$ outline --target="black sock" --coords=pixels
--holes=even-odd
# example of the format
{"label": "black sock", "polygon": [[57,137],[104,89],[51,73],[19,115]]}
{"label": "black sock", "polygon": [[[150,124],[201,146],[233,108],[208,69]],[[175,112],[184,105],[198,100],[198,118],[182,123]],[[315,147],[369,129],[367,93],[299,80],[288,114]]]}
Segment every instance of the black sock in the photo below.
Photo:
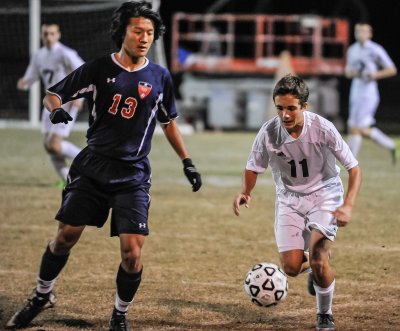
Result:
{"label": "black sock", "polygon": [[118,295],[120,299],[126,302],[131,302],[133,299],[136,293],[141,281],[142,270],[137,273],[127,273],[120,264],[116,279],[117,291]]}
{"label": "black sock", "polygon": [[48,245],[42,257],[39,274],[39,278],[46,281],[50,281],[55,279],[61,271],[67,262],[68,258],[69,258],[69,254],[60,256],[53,254],[50,249],[49,245]]}

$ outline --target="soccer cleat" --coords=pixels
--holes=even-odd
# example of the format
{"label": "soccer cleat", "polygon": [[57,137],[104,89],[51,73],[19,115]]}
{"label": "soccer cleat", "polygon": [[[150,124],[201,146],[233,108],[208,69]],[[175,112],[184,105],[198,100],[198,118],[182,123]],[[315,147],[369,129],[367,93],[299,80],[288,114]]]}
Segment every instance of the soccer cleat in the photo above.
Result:
{"label": "soccer cleat", "polygon": [[61,179],[56,183],[56,187],[62,189],[64,189],[67,183],[65,180]]}
{"label": "soccer cleat", "polygon": [[316,296],[316,292],[314,287],[313,276],[312,278],[312,273],[310,273],[308,274],[307,285],[307,289],[310,295],[315,296]]}
{"label": "soccer cleat", "polygon": [[109,325],[109,331],[130,331],[130,329],[126,320],[126,316],[124,315],[120,315],[113,313]]}
{"label": "soccer cleat", "polygon": [[9,329],[13,329],[13,330],[25,327],[41,312],[46,309],[51,308],[54,306],[57,300],[54,294],[51,291],[48,298],[41,298],[37,296],[35,292],[31,298],[29,298],[27,303],[22,309],[15,313],[7,323],[6,326]]}
{"label": "soccer cleat", "polygon": [[317,324],[315,330],[318,331],[332,331],[336,330],[336,329],[333,317],[331,314],[317,314]]}
{"label": "soccer cleat", "polygon": [[397,160],[396,152],[396,148],[392,148],[394,149],[391,149],[390,153],[391,153],[392,164],[395,165]]}

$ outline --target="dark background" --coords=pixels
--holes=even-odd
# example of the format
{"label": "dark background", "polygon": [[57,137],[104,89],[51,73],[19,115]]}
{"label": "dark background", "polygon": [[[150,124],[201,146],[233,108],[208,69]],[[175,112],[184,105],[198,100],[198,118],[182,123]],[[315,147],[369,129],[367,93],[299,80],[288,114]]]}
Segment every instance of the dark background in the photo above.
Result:
{"label": "dark background", "polygon": [[[374,40],[383,46],[388,52],[400,70],[400,48],[398,44],[400,33],[399,19],[400,11],[400,0],[253,0],[161,0],[160,12],[167,28],[164,41],[168,63],[170,65],[171,26],[172,16],[175,12],[198,13],[207,13],[214,6],[219,3],[226,2],[214,13],[289,14],[314,14],[327,17],[340,17],[349,19],[351,31],[355,22],[360,21],[367,21],[374,27]],[[16,80],[22,76],[29,62],[29,21],[28,16],[29,0],[1,0],[0,5],[0,44],[4,46],[0,48],[0,97],[2,101],[0,108],[0,118],[12,118],[27,119],[28,93],[16,90]],[[72,8],[92,3],[99,4],[94,0],[42,0],[42,21],[54,21],[60,23],[62,31],[62,42],[78,51],[85,61],[116,50],[109,36],[110,17],[117,3],[111,5],[108,9],[85,12],[74,11],[54,13],[50,9],[68,6]],[[391,78],[379,81],[381,100],[377,115],[377,121],[389,133],[400,134],[400,113],[397,109],[397,94],[400,89],[400,75]],[[343,119],[347,118],[348,96],[350,81],[343,77],[339,77],[340,107],[340,114]],[[175,85],[179,87],[180,75],[174,75]],[[350,42],[354,41],[352,31],[350,37]]]}
{"label": "dark background", "polygon": [[[333,17],[348,18],[350,25],[350,43],[354,42],[353,31],[354,23],[362,21],[371,24],[374,30],[373,40],[384,47],[400,71],[400,47],[398,43],[400,35],[400,0],[335,0],[331,1],[325,0],[231,0],[214,12],[219,13],[284,14],[314,14],[326,17]],[[400,113],[397,103],[397,94],[400,89],[400,79],[399,75],[379,81],[381,101],[376,117],[377,125],[392,134],[400,134]],[[168,30],[171,26],[172,16],[175,12],[198,13],[207,13],[216,3],[224,1],[206,0],[191,1],[183,0],[174,1],[162,1],[160,11],[167,28],[167,32],[165,36],[165,44],[167,59],[170,64],[170,49],[171,37]],[[340,114],[343,119],[347,119],[348,111],[348,95],[351,81],[343,77],[339,77],[340,109]],[[176,74],[174,83],[179,84],[180,80]]]}
{"label": "dark background", "polygon": [[[340,17],[348,19],[352,28],[354,24],[359,21],[365,21],[370,23],[374,29],[374,40],[383,45],[397,65],[400,66],[400,48],[397,42],[399,37],[400,29],[399,23],[400,17],[400,0],[287,0],[231,0],[217,12],[243,13],[282,14],[314,14],[329,17]],[[167,49],[170,43],[168,29],[171,25],[172,16],[174,12],[201,13],[205,13],[218,1],[214,0],[200,0],[196,1],[182,0],[165,0],[161,2],[160,12],[167,27],[166,42]],[[350,41],[354,41],[353,34]]]}

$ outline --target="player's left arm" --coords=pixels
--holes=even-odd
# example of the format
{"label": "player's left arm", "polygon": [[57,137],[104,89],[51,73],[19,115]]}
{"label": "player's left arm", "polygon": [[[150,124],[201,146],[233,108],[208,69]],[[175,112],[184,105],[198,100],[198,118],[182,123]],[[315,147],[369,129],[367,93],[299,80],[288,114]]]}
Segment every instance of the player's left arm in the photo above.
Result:
{"label": "player's left arm", "polygon": [[374,80],[378,80],[391,77],[396,75],[397,73],[397,69],[395,66],[391,66],[393,67],[384,68],[374,73],[372,73],[370,74],[370,78]]}
{"label": "player's left arm", "polygon": [[165,124],[161,124],[161,126],[166,137],[169,142],[181,160],[183,160],[189,157],[189,155],[184,144],[184,142],[181,134],[175,120],[171,120],[169,123]]}
{"label": "player's left arm", "polygon": [[377,63],[380,68],[380,70],[370,74],[370,79],[377,80],[388,78],[396,75],[397,73],[397,69],[394,63],[386,51],[383,47],[378,47],[376,50],[377,59]]}
{"label": "player's left arm", "polygon": [[348,174],[349,174],[347,191],[345,196],[343,205],[338,208],[333,212],[333,216],[336,218],[338,226],[346,226],[351,219],[352,211],[353,208],[360,189],[362,179],[361,170],[358,165],[348,170]]}
{"label": "player's left arm", "polygon": [[192,188],[194,192],[198,191],[202,185],[201,176],[192,162],[187,151],[181,134],[175,120],[171,120],[169,123],[161,125],[165,135],[167,139],[175,151],[182,161],[184,168],[184,172],[189,181],[192,185]]}

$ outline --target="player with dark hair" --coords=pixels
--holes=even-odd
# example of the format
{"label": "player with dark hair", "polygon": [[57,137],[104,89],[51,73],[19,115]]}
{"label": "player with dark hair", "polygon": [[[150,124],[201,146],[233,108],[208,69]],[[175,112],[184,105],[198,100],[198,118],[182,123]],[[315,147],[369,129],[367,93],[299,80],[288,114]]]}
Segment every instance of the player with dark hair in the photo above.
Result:
{"label": "player with dark hair", "polygon": [[[51,22],[47,22],[41,25],[41,37],[43,45],[32,57],[23,77],[18,80],[17,87],[20,90],[28,90],[34,83],[40,79],[46,89],[58,82],[74,70],[81,66],[84,62],[76,51],[66,46],[59,41],[61,37],[60,29],[58,24]],[[53,125],[49,119],[47,110],[43,109],[41,120],[41,130],[44,136],[44,148],[49,155],[52,163],[57,173],[60,177],[60,186],[64,187],[69,169],[66,159],[72,159],[79,153],[81,149],[66,139],[69,135],[78,113],[83,104],[79,99],[63,106],[72,118],[72,120],[66,124],[62,123]]]}
{"label": "player with dark hair", "polygon": [[348,144],[354,155],[357,157],[362,144],[363,137],[370,139],[390,152],[393,164],[396,163],[396,146],[394,140],[392,139],[375,126],[375,116],[380,100],[377,80],[384,79],[396,75],[397,69],[392,60],[382,46],[372,41],[372,27],[368,23],[360,22],[355,25],[354,32],[356,42],[351,45],[347,51],[345,74],[347,78],[352,79],[350,91],[349,110],[348,126],[349,130]]}
{"label": "player with dark hair", "polygon": [[102,227],[106,221],[111,208],[111,236],[120,236],[121,261],[116,278],[117,289],[113,313],[110,322],[110,331],[128,330],[126,315],[141,281],[143,267],[141,257],[145,236],[149,234],[148,221],[148,211],[150,203],[151,170],[148,156],[157,119],[160,122],[166,137],[183,163],[183,169],[195,192],[201,188],[201,177],[190,159],[175,120],[177,116],[171,76],[167,69],[149,61],[146,56],[154,40],[162,34],[164,27],[160,17],[146,1],[124,3],[115,12],[112,19],[112,36],[120,50],[116,53],[98,58],[83,65],[57,84],[48,89],[44,102],[53,123],[68,122],[71,118],[61,106],[66,102],[83,97],[87,99],[90,107],[90,124],[87,134],[87,146],[73,161],[68,177],[68,182],[63,192],[61,207],[55,217],[59,224],[55,238],[50,242],[42,258],[37,285],[33,296],[24,307],[13,316],[6,326],[13,328],[20,328],[28,325],[33,318],[44,309],[53,306],[55,302],[53,288],[57,277],[67,262],[72,247],[76,244],[87,225]]}
{"label": "player with dark hair", "polygon": [[[357,161],[333,124],[317,114],[306,111],[309,92],[307,86],[301,78],[288,74],[277,83],[273,92],[273,98],[278,114],[262,126],[255,140],[244,171],[242,191],[233,199],[234,214],[239,215],[241,205],[249,206],[252,191],[256,184],[258,174],[264,173],[270,164],[276,188],[275,236],[283,270],[287,275],[295,277],[300,273],[305,272],[311,267],[311,295],[316,293],[317,309],[317,321],[316,330],[336,330],[332,314],[332,305],[335,283],[334,273],[329,262],[331,251],[338,227],[345,226],[350,221],[352,211],[361,183],[361,172]],[[339,174],[340,169],[336,164],[337,158],[349,173],[347,194],[343,200],[343,187]]]}

